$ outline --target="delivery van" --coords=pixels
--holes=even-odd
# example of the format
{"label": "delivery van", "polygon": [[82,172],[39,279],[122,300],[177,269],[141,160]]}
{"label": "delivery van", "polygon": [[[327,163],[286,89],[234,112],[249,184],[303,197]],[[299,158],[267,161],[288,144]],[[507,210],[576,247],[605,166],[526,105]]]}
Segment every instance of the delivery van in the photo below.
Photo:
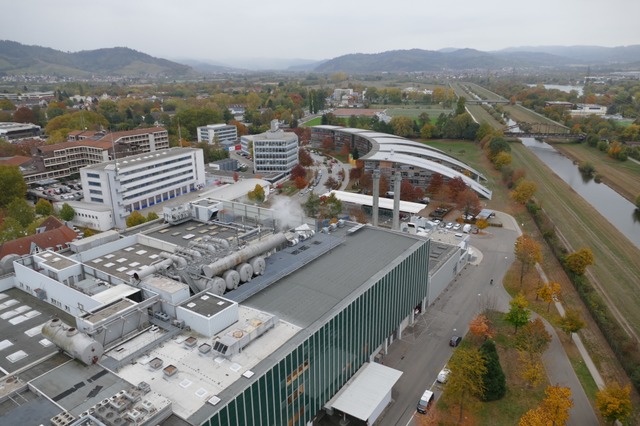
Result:
{"label": "delivery van", "polygon": [[424,392],[417,405],[417,412],[425,415],[433,403],[434,399],[434,393],[428,389],[424,391]]}

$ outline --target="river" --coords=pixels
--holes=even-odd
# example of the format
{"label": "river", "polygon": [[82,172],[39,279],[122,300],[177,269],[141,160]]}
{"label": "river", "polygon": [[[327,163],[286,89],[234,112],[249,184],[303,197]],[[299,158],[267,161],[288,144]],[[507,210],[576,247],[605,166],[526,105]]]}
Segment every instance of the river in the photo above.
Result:
{"label": "river", "polygon": [[568,158],[557,151],[549,144],[530,138],[521,138],[523,144],[527,147],[555,173],[568,184],[616,228],[640,249],[640,223],[637,219],[635,205],[627,200],[605,184],[598,184],[592,179],[585,180],[575,164]]}

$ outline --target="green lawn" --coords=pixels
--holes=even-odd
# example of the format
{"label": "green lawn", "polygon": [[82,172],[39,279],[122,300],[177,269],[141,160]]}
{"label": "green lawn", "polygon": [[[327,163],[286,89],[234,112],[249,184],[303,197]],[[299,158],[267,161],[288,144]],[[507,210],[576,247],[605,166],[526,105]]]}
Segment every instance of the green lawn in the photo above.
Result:
{"label": "green lawn", "polygon": [[301,125],[310,127],[313,126],[320,125],[322,121],[322,117],[316,117],[308,121]]}

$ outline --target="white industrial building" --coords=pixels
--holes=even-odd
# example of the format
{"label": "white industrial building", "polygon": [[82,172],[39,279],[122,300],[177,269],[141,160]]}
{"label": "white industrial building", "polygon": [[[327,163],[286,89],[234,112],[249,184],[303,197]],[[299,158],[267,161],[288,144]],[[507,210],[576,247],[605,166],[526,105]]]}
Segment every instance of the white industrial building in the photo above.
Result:
{"label": "white industrial building", "polygon": [[247,153],[253,155],[254,167],[254,173],[289,173],[298,163],[298,138],[296,134],[291,132],[285,132],[278,127],[278,120],[273,120],[269,131],[255,135],[247,135],[241,137],[241,143],[242,151]]}
{"label": "white industrial building", "polygon": [[139,155],[88,166],[80,170],[80,174],[85,201],[106,205],[112,207],[115,227],[126,228],[126,218],[132,211],[142,209],[202,188],[205,183],[204,156],[201,149],[189,148],[172,148],[158,152]]}
{"label": "white industrial building", "polygon": [[228,146],[236,144],[238,137],[237,132],[237,128],[235,125],[219,124],[212,124],[205,126],[201,126],[197,128],[197,138],[198,142],[206,142],[209,144],[213,144],[217,141],[222,146],[228,147]]}
{"label": "white industrial building", "polygon": [[67,204],[74,209],[75,213],[73,219],[69,222],[74,225],[80,227],[88,228],[99,231],[106,231],[115,227],[114,212],[110,205],[68,200],[63,203],[55,203],[54,207],[59,210],[65,204]]}

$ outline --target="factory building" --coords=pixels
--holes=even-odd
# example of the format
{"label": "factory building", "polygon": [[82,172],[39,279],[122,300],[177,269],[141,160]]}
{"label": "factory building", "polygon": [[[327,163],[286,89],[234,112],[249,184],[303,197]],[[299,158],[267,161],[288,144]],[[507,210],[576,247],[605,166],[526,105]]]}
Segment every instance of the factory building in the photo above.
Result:
{"label": "factory building", "polygon": [[[321,229],[299,218],[282,219],[282,212],[216,199],[205,199],[165,209],[165,223],[145,232],[126,236],[112,230],[71,243],[66,253],[46,251],[14,259],[0,283],[0,334],[17,333],[17,339],[0,343],[2,371],[0,398],[21,389],[26,402],[20,409],[0,402],[0,415],[9,422],[21,422],[28,414],[30,421],[55,424],[118,424],[115,419],[151,426],[173,417],[177,423],[199,425],[307,425],[325,411],[373,423],[391,397],[391,388],[402,373],[374,362],[415,320],[416,307],[429,305],[469,260],[468,240],[432,238],[341,221]],[[343,395],[371,376],[381,385],[370,394],[375,407],[355,407]],[[9,380],[20,369],[22,380]],[[37,374],[24,373],[37,364]]]}

